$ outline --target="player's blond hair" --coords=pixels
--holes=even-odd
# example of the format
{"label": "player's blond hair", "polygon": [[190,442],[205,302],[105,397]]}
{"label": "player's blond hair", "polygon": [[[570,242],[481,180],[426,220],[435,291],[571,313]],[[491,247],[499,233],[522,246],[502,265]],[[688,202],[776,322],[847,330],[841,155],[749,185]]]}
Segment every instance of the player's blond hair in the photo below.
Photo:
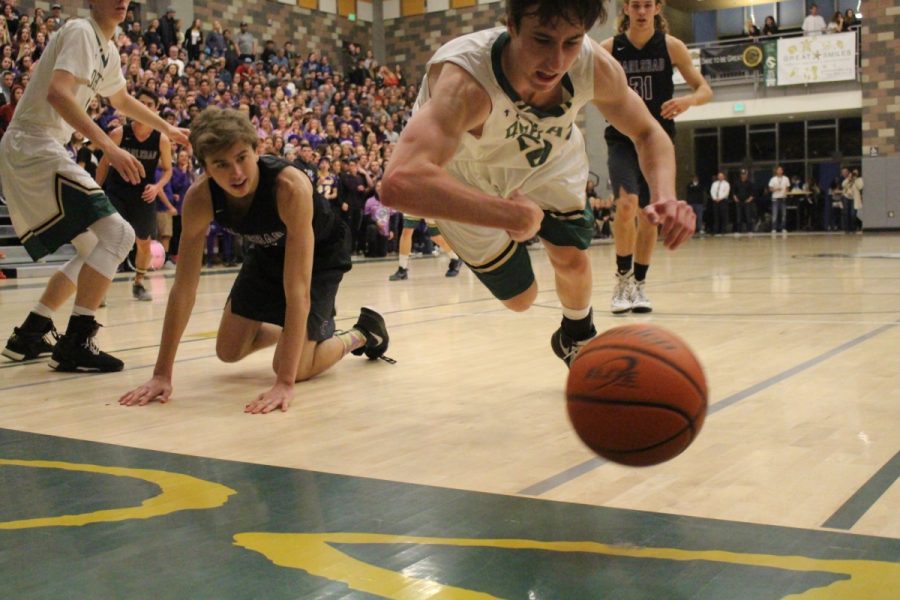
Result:
{"label": "player's blond hair", "polygon": [[211,156],[228,149],[236,143],[243,142],[252,148],[256,147],[259,137],[255,128],[246,114],[234,109],[221,109],[209,106],[195,117],[191,123],[190,141],[196,156],[204,165],[206,160]]}
{"label": "player's blond hair", "polygon": [[[655,0],[656,4],[661,6],[660,12],[654,16],[654,26],[656,31],[660,31],[664,33],[668,33],[669,29],[667,21],[663,15],[663,11],[665,7],[665,0]],[[627,31],[630,24],[630,18],[624,13],[624,7],[628,4],[629,0],[624,0],[622,9],[617,18],[618,22],[617,31],[620,33],[624,33]]]}

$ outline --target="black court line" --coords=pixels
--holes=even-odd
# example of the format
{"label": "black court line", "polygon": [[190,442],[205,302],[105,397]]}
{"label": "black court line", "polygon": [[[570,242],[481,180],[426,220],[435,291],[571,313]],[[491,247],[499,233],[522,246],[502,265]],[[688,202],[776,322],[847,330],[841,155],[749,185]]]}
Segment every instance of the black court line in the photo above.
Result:
{"label": "black court line", "polygon": [[900,476],[900,451],[880,469],[827,520],[823,523],[823,527],[847,530],[851,529],[858,521],[878,500]]}
{"label": "black court line", "polygon": [[[86,378],[94,378],[104,375],[114,375],[126,371],[130,371],[147,368],[151,368],[155,366],[155,361],[153,363],[135,366],[125,368],[121,371],[107,373],[91,372],[84,372],[71,375],[54,378],[50,380],[46,380],[21,384],[0,388],[0,391],[5,391],[33,387]],[[176,364],[210,358],[217,355],[214,354],[200,356],[176,360]]]}
{"label": "black court line", "polygon": [[[815,366],[879,335],[897,326],[900,320],[878,328],[851,340],[754,385],[729,396],[709,407],[708,414],[710,416],[743,400]],[[539,496],[563,485],[605,464],[607,460],[600,458],[592,458],[557,474],[538,482],[519,491],[520,495]]]}

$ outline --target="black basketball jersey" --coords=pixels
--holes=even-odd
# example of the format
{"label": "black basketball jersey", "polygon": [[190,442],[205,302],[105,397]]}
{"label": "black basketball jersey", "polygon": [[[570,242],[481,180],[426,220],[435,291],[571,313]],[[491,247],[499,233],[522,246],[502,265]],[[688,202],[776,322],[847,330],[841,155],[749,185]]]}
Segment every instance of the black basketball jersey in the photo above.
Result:
{"label": "black basketball jersey", "polygon": [[146,185],[156,183],[156,171],[159,160],[161,134],[155,130],[143,141],[138,140],[134,133],[131,123],[127,123],[123,128],[123,137],[119,146],[137,159],[143,165],[145,176],[136,186],[128,182],[114,169],[110,167],[106,182],[106,187],[121,199],[139,199]]}
{"label": "black basketball jersey", "polygon": [[[643,100],[650,112],[663,127],[670,136],[674,136],[675,130],[674,120],[661,118],[662,103],[674,98],[673,67],[666,45],[666,33],[657,30],[644,47],[640,49],[635,48],[624,33],[616,35],[613,40],[613,56],[623,67],[629,85]],[[628,138],[610,125],[605,132],[606,137]]]}
{"label": "black basketball jersey", "polygon": [[[292,167],[291,163],[283,159],[268,155],[263,155],[258,158],[259,176],[258,186],[248,208],[243,211],[228,203],[224,191],[210,176],[208,180],[211,195],[215,220],[231,232],[239,234],[257,249],[274,258],[283,258],[287,232],[285,225],[278,214],[275,190],[276,177],[285,167]],[[331,239],[336,229],[336,218],[327,201],[313,193],[313,230],[316,246]]]}

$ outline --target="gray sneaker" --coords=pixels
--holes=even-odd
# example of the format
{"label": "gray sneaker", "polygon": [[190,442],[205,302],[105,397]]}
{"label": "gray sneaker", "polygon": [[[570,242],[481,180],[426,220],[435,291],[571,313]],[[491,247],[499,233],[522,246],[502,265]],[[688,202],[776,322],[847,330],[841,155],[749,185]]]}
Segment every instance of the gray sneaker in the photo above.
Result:
{"label": "gray sneaker", "polygon": [[611,312],[614,314],[621,314],[626,313],[632,310],[633,302],[632,304],[634,281],[632,273],[623,274],[616,273],[616,283],[611,304]]}
{"label": "gray sneaker", "polygon": [[132,289],[132,294],[135,299],[141,301],[152,301],[152,297],[142,284],[133,284]]}
{"label": "gray sneaker", "polygon": [[632,305],[631,310],[635,313],[648,313],[652,311],[652,305],[651,303],[644,293],[645,281],[634,281],[632,288],[631,303]]}

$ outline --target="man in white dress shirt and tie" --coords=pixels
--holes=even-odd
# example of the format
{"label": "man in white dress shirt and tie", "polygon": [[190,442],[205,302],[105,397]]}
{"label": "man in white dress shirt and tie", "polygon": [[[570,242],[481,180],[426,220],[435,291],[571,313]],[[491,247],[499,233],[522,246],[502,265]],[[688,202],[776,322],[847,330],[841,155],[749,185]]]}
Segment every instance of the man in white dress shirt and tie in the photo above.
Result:
{"label": "man in white dress shirt and tie", "polygon": [[727,181],[725,173],[720,171],[717,175],[717,179],[713,183],[710,190],[710,196],[712,203],[713,231],[713,235],[722,235],[727,229],[730,192],[731,188],[730,183]]}

